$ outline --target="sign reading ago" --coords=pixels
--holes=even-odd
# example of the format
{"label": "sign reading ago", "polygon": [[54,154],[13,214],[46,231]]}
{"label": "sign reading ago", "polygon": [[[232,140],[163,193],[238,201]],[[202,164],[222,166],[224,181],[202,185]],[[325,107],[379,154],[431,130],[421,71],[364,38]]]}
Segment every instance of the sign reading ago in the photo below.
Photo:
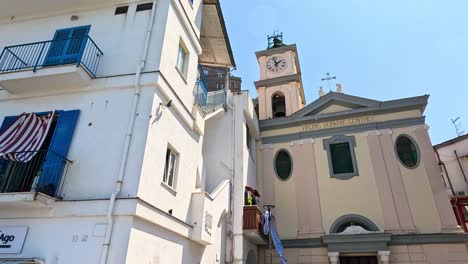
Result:
{"label": "sign reading ago", "polygon": [[0,254],[14,254],[21,253],[25,239],[29,227],[21,226],[0,226]]}
{"label": "sign reading ago", "polygon": [[370,123],[374,122],[375,118],[374,115],[367,115],[369,116],[364,116],[352,118],[336,120],[311,124],[307,124],[302,126],[302,130],[305,131],[311,131],[315,130],[332,128],[348,126]]}

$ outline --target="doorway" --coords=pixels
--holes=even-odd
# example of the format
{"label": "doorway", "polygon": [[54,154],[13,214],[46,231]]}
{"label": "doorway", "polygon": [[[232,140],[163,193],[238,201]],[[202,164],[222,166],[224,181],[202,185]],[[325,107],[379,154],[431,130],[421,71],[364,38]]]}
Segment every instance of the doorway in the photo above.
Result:
{"label": "doorway", "polygon": [[376,256],[343,256],[345,257],[340,257],[340,264],[376,264],[378,263],[377,258]]}

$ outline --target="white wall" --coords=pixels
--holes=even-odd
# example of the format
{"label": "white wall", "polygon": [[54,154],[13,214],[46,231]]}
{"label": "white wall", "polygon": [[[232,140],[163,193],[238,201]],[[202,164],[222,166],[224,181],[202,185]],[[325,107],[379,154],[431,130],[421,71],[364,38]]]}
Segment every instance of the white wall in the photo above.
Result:
{"label": "white wall", "polygon": [[[97,224],[104,223],[104,218],[92,217],[83,218],[77,217],[67,217],[63,218],[41,218],[1,219],[0,226],[26,226],[29,228],[21,254],[1,254],[1,258],[37,258],[45,260],[49,264],[58,264],[65,263],[69,264],[98,263],[104,238],[101,234],[95,232]],[[115,228],[120,231],[114,233],[111,243],[111,248],[109,259],[109,263],[124,264],[131,223],[131,217],[116,217],[115,224]]]}
{"label": "white wall", "polygon": [[[465,139],[450,145],[442,147],[437,150],[439,154],[440,159],[445,165],[449,177],[455,192],[466,192],[468,195],[468,185],[466,181],[456,157],[454,151],[456,151],[460,162],[466,177],[468,178],[468,158],[461,158],[468,155],[468,139]],[[446,184],[449,185],[447,178],[447,175],[444,175]]]}

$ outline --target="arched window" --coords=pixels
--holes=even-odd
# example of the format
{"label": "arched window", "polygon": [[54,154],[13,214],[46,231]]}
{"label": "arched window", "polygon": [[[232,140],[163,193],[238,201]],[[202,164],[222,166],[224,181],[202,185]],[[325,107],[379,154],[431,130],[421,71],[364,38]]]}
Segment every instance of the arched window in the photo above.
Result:
{"label": "arched window", "polygon": [[346,215],[342,216],[335,221],[332,225],[330,229],[330,234],[337,233],[341,233],[347,229],[348,227],[357,226],[367,231],[373,232],[378,231],[379,231],[379,229],[372,221],[365,217],[359,215],[351,214],[350,215]]}
{"label": "arched window", "polygon": [[286,180],[291,176],[292,172],[292,159],[288,151],[284,149],[280,149],[277,153],[274,160],[275,171],[277,176],[282,180]]}
{"label": "arched window", "polygon": [[280,93],[275,93],[272,98],[272,106],[273,118],[282,117],[286,116],[286,111],[285,96]]}
{"label": "arched window", "polygon": [[403,165],[408,168],[415,168],[418,166],[419,162],[419,151],[415,142],[412,138],[406,135],[400,135],[396,140],[395,146],[398,158]]}

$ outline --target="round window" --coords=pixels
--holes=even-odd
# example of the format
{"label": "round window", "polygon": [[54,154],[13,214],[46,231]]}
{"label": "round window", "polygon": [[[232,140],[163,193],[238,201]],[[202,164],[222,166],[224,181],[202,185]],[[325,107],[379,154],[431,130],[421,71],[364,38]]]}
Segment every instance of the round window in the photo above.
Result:
{"label": "round window", "polygon": [[396,149],[397,155],[400,161],[405,167],[410,168],[414,168],[418,166],[419,160],[419,152],[417,147],[415,143],[410,137],[405,135],[402,135],[397,138],[396,143]]}
{"label": "round window", "polygon": [[282,180],[286,180],[291,176],[292,170],[292,160],[290,155],[288,151],[284,150],[279,150],[276,155],[275,160],[275,171],[277,176]]}

